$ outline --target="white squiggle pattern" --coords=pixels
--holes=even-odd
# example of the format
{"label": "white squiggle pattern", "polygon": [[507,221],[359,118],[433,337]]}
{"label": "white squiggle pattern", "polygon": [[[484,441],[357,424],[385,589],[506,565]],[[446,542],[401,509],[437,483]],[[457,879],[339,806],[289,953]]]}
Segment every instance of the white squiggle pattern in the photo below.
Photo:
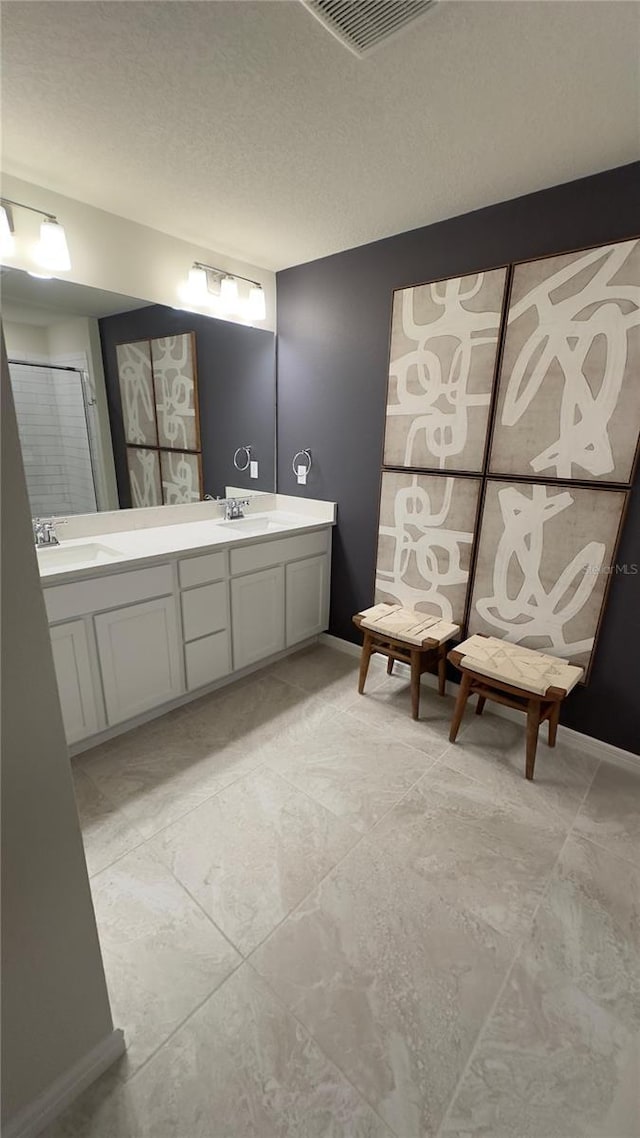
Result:
{"label": "white squiggle pattern", "polygon": [[[406,438],[404,463],[412,466],[414,449],[419,436],[423,433],[426,449],[440,469],[444,469],[448,459],[463,453],[468,440],[469,416],[474,407],[489,407],[490,391],[473,393],[470,389],[475,354],[480,346],[497,344],[500,311],[474,311],[465,306],[482,290],[487,274],[479,273],[475,277],[452,279],[419,287],[428,288],[431,301],[440,311],[439,318],[425,325],[416,322],[414,314],[414,297],[421,289],[405,289],[402,295],[402,329],[405,335],[416,343],[416,347],[391,362],[389,374],[397,380],[397,402],[388,404],[387,417],[414,416]],[[453,339],[456,345],[448,368],[434,340],[445,337]],[[410,383],[416,376],[420,389],[417,394],[409,390]]]}
{"label": "white squiggle pattern", "polygon": [[192,356],[192,342],[189,334],[152,341],[152,354],[160,446],[174,449],[195,450],[196,446],[194,366]]}
{"label": "white squiggle pattern", "polygon": [[[640,325],[640,287],[611,282],[629,257],[630,245],[625,243],[587,251],[534,287],[510,309],[509,326],[522,316],[535,316],[535,326],[525,341],[507,380],[500,422],[507,427],[513,427],[536,398],[551,366],[557,361],[562,371],[563,386],[557,436],[553,443],[529,460],[534,472],[554,471],[557,477],[572,478],[574,464],[594,477],[601,477],[614,471],[616,463],[608,430],[626,376],[628,335],[631,329]],[[595,395],[585,375],[585,362],[599,337],[605,349],[605,362]],[[552,294],[593,266],[598,266],[586,286],[564,299],[554,300]]]}
{"label": "white squiggle pattern", "polygon": [[[504,528],[496,549],[493,570],[493,595],[475,600],[475,609],[485,622],[516,643],[532,637],[542,638],[548,648],[561,656],[570,658],[593,650],[594,636],[571,642],[566,638],[565,627],[586,605],[597,581],[597,572],[603,563],[607,546],[597,541],[588,542],[570,561],[550,588],[545,588],[541,576],[545,523],[573,505],[574,498],[569,490],[549,496],[545,486],[532,486],[530,495],[513,486],[507,486],[497,492]],[[519,582],[510,590],[509,579]]]}
{"label": "white squiggle pattern", "polygon": [[[380,534],[393,541],[393,559],[391,571],[386,571],[378,567],[376,585],[383,591],[402,598],[402,603],[411,608],[427,601],[436,608],[442,618],[449,620],[461,619],[461,613],[454,615],[451,600],[442,590],[448,586],[467,583],[468,571],[462,565],[463,547],[472,545],[472,532],[449,529],[447,523],[454,491],[454,478],[446,479],[442,505],[438,508],[433,506],[428,491],[418,483],[418,476],[414,476],[409,487],[399,489],[394,498],[394,526],[380,526]],[[420,578],[420,588],[407,583],[407,573],[413,559]]]}
{"label": "white squiggle pattern", "polygon": [[162,482],[164,502],[169,505],[188,503],[201,500],[198,455],[184,454],[177,452],[161,451],[162,471]]}
{"label": "white squiggle pattern", "polygon": [[134,508],[162,505],[162,501],[160,493],[160,481],[158,465],[158,452],[154,451],[129,449],[128,454],[129,470],[132,504]]}
{"label": "white squiggle pattern", "polygon": [[118,345],[117,350],[118,370],[123,406],[123,417],[126,443],[155,446],[157,441],[153,400],[153,391],[149,350],[148,343],[131,343]]}

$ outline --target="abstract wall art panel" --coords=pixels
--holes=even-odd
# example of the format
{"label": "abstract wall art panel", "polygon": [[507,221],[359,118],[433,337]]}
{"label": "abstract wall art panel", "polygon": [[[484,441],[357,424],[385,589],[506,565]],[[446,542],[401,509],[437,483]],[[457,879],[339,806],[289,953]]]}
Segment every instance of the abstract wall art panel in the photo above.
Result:
{"label": "abstract wall art panel", "polygon": [[502,268],[395,291],[393,301],[384,458],[384,465],[426,469],[478,471],[482,468],[496,361],[507,269]]}
{"label": "abstract wall art panel", "polygon": [[202,478],[201,455],[167,450],[160,451],[163,500],[166,505],[186,504],[201,500],[202,494]]}
{"label": "abstract wall art panel", "polygon": [[489,480],[486,486],[468,627],[469,635],[480,632],[552,654],[588,669],[612,567],[619,527],[627,492],[552,484]]}
{"label": "abstract wall art panel", "polygon": [[127,461],[131,494],[131,504],[133,508],[156,506],[163,505],[160,471],[159,451],[136,447],[127,447]]}
{"label": "abstract wall art panel", "polygon": [[194,333],[186,333],[181,335],[159,338],[151,341],[151,351],[158,429],[159,447],[164,448],[196,451],[200,446],[197,407],[197,396]]}
{"label": "abstract wall art panel", "polygon": [[463,622],[480,479],[383,471],[382,480],[376,577],[376,602],[397,603],[459,623]]}
{"label": "abstract wall art panel", "polygon": [[157,446],[156,414],[155,414],[150,345],[148,341],[143,341],[120,344],[116,349],[119,380],[121,396],[123,425],[126,443],[153,447]]}
{"label": "abstract wall art panel", "polygon": [[516,265],[514,269],[490,463],[490,472],[533,477],[627,483],[631,480],[640,427],[640,241],[635,240]]}

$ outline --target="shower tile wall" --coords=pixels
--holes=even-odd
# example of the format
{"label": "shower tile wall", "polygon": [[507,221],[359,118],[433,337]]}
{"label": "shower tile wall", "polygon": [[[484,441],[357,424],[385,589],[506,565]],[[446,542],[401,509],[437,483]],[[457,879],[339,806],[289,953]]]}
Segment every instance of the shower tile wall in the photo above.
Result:
{"label": "shower tile wall", "polygon": [[33,516],[74,514],[95,511],[96,504],[82,395],[78,374],[14,363],[10,369],[28,490]]}

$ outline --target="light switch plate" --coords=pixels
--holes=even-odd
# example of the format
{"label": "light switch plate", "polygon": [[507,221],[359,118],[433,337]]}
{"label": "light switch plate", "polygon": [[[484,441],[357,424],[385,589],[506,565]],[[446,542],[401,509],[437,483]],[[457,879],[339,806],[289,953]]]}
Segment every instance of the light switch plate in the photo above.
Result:
{"label": "light switch plate", "polygon": [[307,468],[303,465],[299,465],[297,469],[297,483],[300,485],[306,485],[307,479]]}
{"label": "light switch plate", "polygon": [[250,461],[250,477],[254,479],[258,477],[258,461]]}

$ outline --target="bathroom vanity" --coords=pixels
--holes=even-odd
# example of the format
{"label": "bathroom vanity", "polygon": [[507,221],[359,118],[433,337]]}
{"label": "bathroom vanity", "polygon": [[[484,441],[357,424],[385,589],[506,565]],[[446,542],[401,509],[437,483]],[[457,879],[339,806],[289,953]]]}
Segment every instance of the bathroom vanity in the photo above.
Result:
{"label": "bathroom vanity", "polygon": [[219,686],[317,637],[328,625],[331,536],[336,506],[328,503],[266,495],[253,501],[246,517],[223,521],[214,503],[90,515],[68,519],[57,527],[60,545],[37,550],[67,740],[74,753]]}

